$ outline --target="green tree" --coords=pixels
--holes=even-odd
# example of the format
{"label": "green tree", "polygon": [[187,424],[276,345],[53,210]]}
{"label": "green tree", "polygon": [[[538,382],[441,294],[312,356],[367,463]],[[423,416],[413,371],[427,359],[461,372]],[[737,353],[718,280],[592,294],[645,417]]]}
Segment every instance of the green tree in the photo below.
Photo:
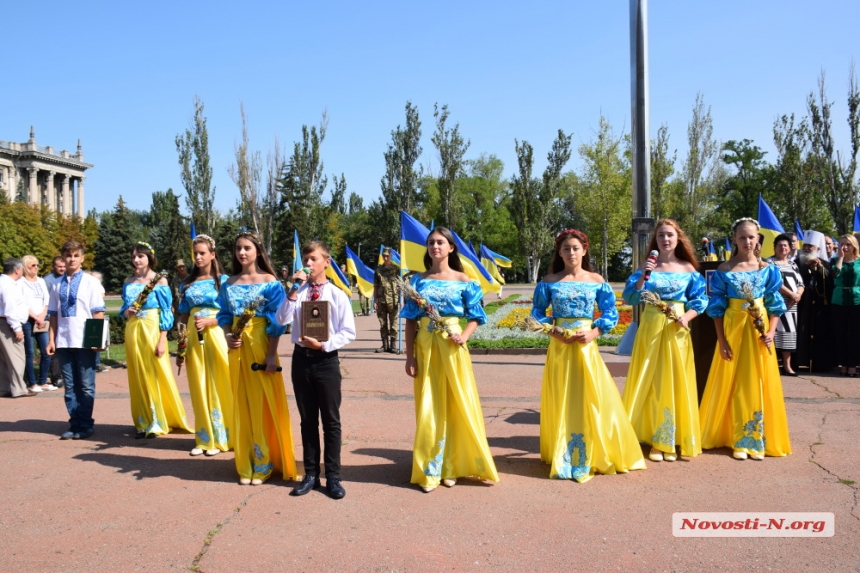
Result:
{"label": "green tree", "polygon": [[95,265],[103,274],[103,285],[107,292],[114,293],[121,292],[124,280],[130,274],[131,264],[130,252],[136,240],[131,214],[121,195],[113,211],[102,214],[99,226],[99,237],[95,245]]}
{"label": "green tree", "polygon": [[442,224],[450,228],[455,228],[458,224],[458,215],[454,200],[456,192],[457,181],[464,173],[464,156],[470,145],[470,141],[464,140],[459,131],[459,122],[452,128],[447,127],[449,112],[447,105],[440,107],[435,103],[434,108],[434,117],[436,121],[436,129],[431,140],[439,153],[440,171],[438,182],[441,205]]}
{"label": "green tree", "polygon": [[724,164],[735,168],[735,173],[729,176],[723,186],[723,192],[719,200],[720,209],[730,222],[742,217],[754,217],[758,208],[758,198],[761,194],[769,204],[773,202],[771,195],[773,187],[773,171],[768,163],[763,158],[767,154],[747,138],[741,141],[731,140],[725,143],[722,150],[721,159]]}
{"label": "green tree", "polygon": [[[238,213],[243,224],[262,237],[263,225],[262,221],[264,208],[263,201],[264,197],[261,192],[262,174],[262,162],[260,152],[250,152],[247,119],[243,105],[240,101],[240,113],[242,121],[242,143],[234,146],[235,163],[227,168],[231,179],[238,188],[240,197],[238,205]],[[266,247],[271,250],[271,243]]]}
{"label": "green tree", "polygon": [[43,227],[41,209],[37,206],[32,206],[17,201],[0,205],[0,255],[4,261],[8,257],[20,258],[26,255],[34,255],[43,265],[46,260],[49,264],[56,252],[49,231]]}
{"label": "green tree", "polygon": [[415,216],[421,201],[419,182],[424,175],[420,167],[416,168],[416,164],[423,150],[420,144],[422,131],[418,109],[408,100],[405,107],[405,127],[398,126],[391,133],[391,140],[384,154],[385,172],[380,182],[381,192],[381,217],[378,222],[383,231],[382,243],[393,245],[399,241],[399,215],[401,210]]}
{"label": "green tree", "polygon": [[216,212],[213,207],[215,195],[215,188],[211,186],[212,176],[208,146],[208,133],[203,101],[195,95],[194,112],[190,127],[184,133],[176,136],[175,141],[180,167],[181,180],[186,192],[186,204],[197,229],[203,234],[211,234],[215,224]]}
{"label": "green tree", "polygon": [[677,204],[677,198],[673,192],[678,188],[669,184],[675,172],[675,164],[677,157],[677,150],[669,151],[669,137],[668,128],[664,123],[658,130],[657,138],[651,142],[651,215],[655,220],[676,216],[674,212]]}
{"label": "green tree", "polygon": [[[188,259],[190,255],[190,237],[188,225],[180,213],[179,196],[175,195],[171,188],[165,192],[155,191],[152,196],[152,203],[150,211],[150,220],[152,224],[149,240],[156,252],[160,267],[172,271],[176,259]],[[187,262],[188,267],[194,264],[192,259]]]}
{"label": "green tree", "polygon": [[713,138],[713,126],[710,107],[705,107],[703,94],[698,93],[693,110],[693,115],[687,130],[689,149],[681,174],[684,185],[684,200],[680,223],[690,236],[702,236],[707,234],[707,219],[716,209],[717,190],[712,183],[717,177],[708,178],[708,171],[717,156],[720,146]]}

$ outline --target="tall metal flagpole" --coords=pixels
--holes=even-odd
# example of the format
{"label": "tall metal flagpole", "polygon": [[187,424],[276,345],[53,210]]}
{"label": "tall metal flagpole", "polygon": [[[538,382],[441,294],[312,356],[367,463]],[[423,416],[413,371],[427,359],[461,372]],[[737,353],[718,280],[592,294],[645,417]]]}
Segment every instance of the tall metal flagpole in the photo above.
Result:
{"label": "tall metal flagpole", "polygon": [[[633,269],[637,269],[646,255],[647,243],[654,226],[654,221],[650,216],[650,148],[648,74],[647,0],[630,0],[630,34],[631,80],[632,135],[633,148],[632,161],[632,200],[633,208],[632,231],[632,257]],[[616,353],[622,355],[630,355],[639,323],[640,307],[636,306],[633,310],[633,320],[618,346]]]}

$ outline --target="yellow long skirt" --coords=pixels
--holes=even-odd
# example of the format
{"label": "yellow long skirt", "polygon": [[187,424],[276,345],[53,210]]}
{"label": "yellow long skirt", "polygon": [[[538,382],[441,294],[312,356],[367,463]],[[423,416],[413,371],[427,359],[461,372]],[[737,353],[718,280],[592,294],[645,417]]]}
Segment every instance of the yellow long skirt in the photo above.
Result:
{"label": "yellow long skirt", "polygon": [[[589,480],[595,473],[613,474],[646,468],[641,449],[611,375],[601,357],[596,342],[566,344],[552,337],[549,346],[543,375],[540,423],[540,441],[541,459],[551,465],[550,477],[557,479],[573,479],[581,483]],[[580,330],[591,330],[591,320],[586,318],[556,319],[556,324]]]}
{"label": "yellow long skirt", "polygon": [[[674,453],[676,444],[680,446],[681,456],[694,457],[701,453],[701,438],[694,358],[689,330],[683,328],[670,320],[653,305],[646,305],[637,331],[627,378],[622,397],[623,404],[639,441],[649,444],[660,451]],[[684,313],[683,303],[672,302],[679,315]]]}
{"label": "yellow long skirt", "polygon": [[[414,383],[416,430],[413,452],[413,465],[411,482],[424,487],[435,487],[444,479],[473,476],[495,482],[500,480],[488,445],[482,411],[470,357],[468,350],[443,336],[440,331],[428,331],[429,319],[422,318],[414,343],[417,373]],[[458,318],[445,319],[454,332],[460,332]]]}
{"label": "yellow long skirt", "polygon": [[782,387],[775,351],[769,354],[766,347],[761,341],[748,312],[741,308],[744,300],[730,299],[723,321],[723,329],[733,355],[732,361],[723,360],[717,344],[700,409],[702,424],[702,448],[707,449],[725,447],[755,455],[784,456],[791,453],[790,441]]}
{"label": "yellow long skirt", "polygon": [[255,316],[248,324],[242,334],[242,346],[228,351],[230,378],[233,383],[235,429],[233,439],[236,467],[240,478],[267,480],[276,468],[285,479],[298,477],[288,407],[282,374],[251,370],[251,363],[264,364],[268,349],[268,338],[266,331],[267,319]]}
{"label": "yellow long skirt", "polygon": [[203,344],[200,344],[200,335],[194,325],[194,317],[197,312],[208,310],[214,319],[215,310],[196,307],[190,313],[188,333],[188,343],[186,359],[188,382],[195,420],[196,447],[206,450],[216,449],[227,452],[232,448],[232,433],[234,429],[233,391],[230,376],[228,350],[223,329],[216,325],[205,328],[202,332]]}
{"label": "yellow long skirt", "polygon": [[156,359],[155,350],[160,337],[158,309],[145,310],[143,317],[134,316],[127,321],[125,332],[125,342],[131,411],[135,427],[138,432],[160,435],[168,434],[173,428],[193,432],[186,420],[186,415],[172,371],[169,352]]}

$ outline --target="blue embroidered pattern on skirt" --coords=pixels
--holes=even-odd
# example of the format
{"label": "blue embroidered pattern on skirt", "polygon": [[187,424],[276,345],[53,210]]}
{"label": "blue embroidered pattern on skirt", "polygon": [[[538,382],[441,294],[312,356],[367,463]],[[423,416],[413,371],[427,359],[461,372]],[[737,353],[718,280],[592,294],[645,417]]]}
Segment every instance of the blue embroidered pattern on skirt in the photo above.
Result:
{"label": "blue embroidered pattern on skirt", "polygon": [[255,444],[254,445],[254,451],[255,457],[258,461],[263,459],[263,454],[259,445]]}
{"label": "blue embroidered pattern on skirt", "polygon": [[273,471],[274,467],[272,462],[265,464],[261,464],[259,465],[254,463],[253,468],[254,473],[258,474],[267,475]]}
{"label": "blue embroidered pattern on skirt", "polygon": [[200,441],[204,443],[209,443],[210,441],[210,436],[206,428],[201,428],[196,434]]}
{"label": "blue embroidered pattern on skirt", "polygon": [[219,443],[227,443],[229,439],[229,430],[224,426],[221,413],[218,409],[213,409],[211,412],[211,416],[213,428],[213,432],[215,435],[215,441]]}
{"label": "blue embroidered pattern on skirt", "polygon": [[72,276],[71,281],[66,280],[67,277],[60,278],[59,299],[62,317],[76,317],[76,307],[78,290],[83,276],[83,272],[79,271]]}
{"label": "blue embroidered pattern on skirt", "polygon": [[589,318],[593,317],[596,298],[596,290],[592,288],[588,288],[585,283],[577,282],[561,282],[553,284],[552,300],[551,301],[554,317],[578,317]]}
{"label": "blue embroidered pattern on skirt", "polygon": [[155,406],[151,404],[150,408],[152,419],[152,421],[146,429],[145,432],[148,434],[160,432],[164,432],[158,420]]}
{"label": "blue embroidered pattern on skirt", "polygon": [[438,478],[441,476],[445,443],[446,439],[444,437],[437,445],[439,452],[434,458],[434,459],[428,462],[424,470],[425,475]]}
{"label": "blue embroidered pattern on skirt", "polygon": [[657,429],[652,437],[652,444],[659,444],[674,448],[675,444],[675,431],[676,427],[674,421],[674,416],[669,408],[667,406],[663,411],[663,421]]}
{"label": "blue embroidered pattern on skirt", "polygon": [[[560,471],[552,477],[560,479],[579,479],[586,476],[590,473],[590,467],[587,463],[587,454],[583,433],[571,433],[571,439],[568,443],[567,448],[562,460]],[[573,465],[573,452],[578,450],[576,465]]]}
{"label": "blue embroidered pattern on skirt", "polygon": [[764,452],[765,446],[765,442],[763,436],[763,411],[757,411],[753,413],[753,419],[748,421],[743,428],[744,436],[734,444],[733,449],[744,449],[759,453]]}

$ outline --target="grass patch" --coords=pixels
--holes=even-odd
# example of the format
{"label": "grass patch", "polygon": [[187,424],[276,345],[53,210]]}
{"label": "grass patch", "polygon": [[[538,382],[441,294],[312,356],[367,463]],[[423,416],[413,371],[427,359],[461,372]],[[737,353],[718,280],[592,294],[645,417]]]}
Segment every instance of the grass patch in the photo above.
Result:
{"label": "grass patch", "polygon": [[469,348],[480,349],[495,349],[518,348],[547,348],[549,344],[549,337],[531,337],[527,338],[504,338],[497,340],[470,339],[468,343]]}
{"label": "grass patch", "polygon": [[489,315],[495,312],[501,304],[505,303],[509,303],[517,298],[521,295],[513,294],[515,295],[510,295],[501,300],[488,303],[484,306],[485,314]]}
{"label": "grass patch", "polygon": [[840,479],[839,482],[846,485],[854,485],[856,482],[854,480],[846,479]]}
{"label": "grass patch", "polygon": [[[101,352],[101,359],[104,364],[108,366],[112,366],[126,361],[126,351],[125,344],[110,345],[110,358],[107,357],[107,350]],[[173,341],[168,341],[168,351],[171,353],[175,353],[177,346],[177,342]]]}

